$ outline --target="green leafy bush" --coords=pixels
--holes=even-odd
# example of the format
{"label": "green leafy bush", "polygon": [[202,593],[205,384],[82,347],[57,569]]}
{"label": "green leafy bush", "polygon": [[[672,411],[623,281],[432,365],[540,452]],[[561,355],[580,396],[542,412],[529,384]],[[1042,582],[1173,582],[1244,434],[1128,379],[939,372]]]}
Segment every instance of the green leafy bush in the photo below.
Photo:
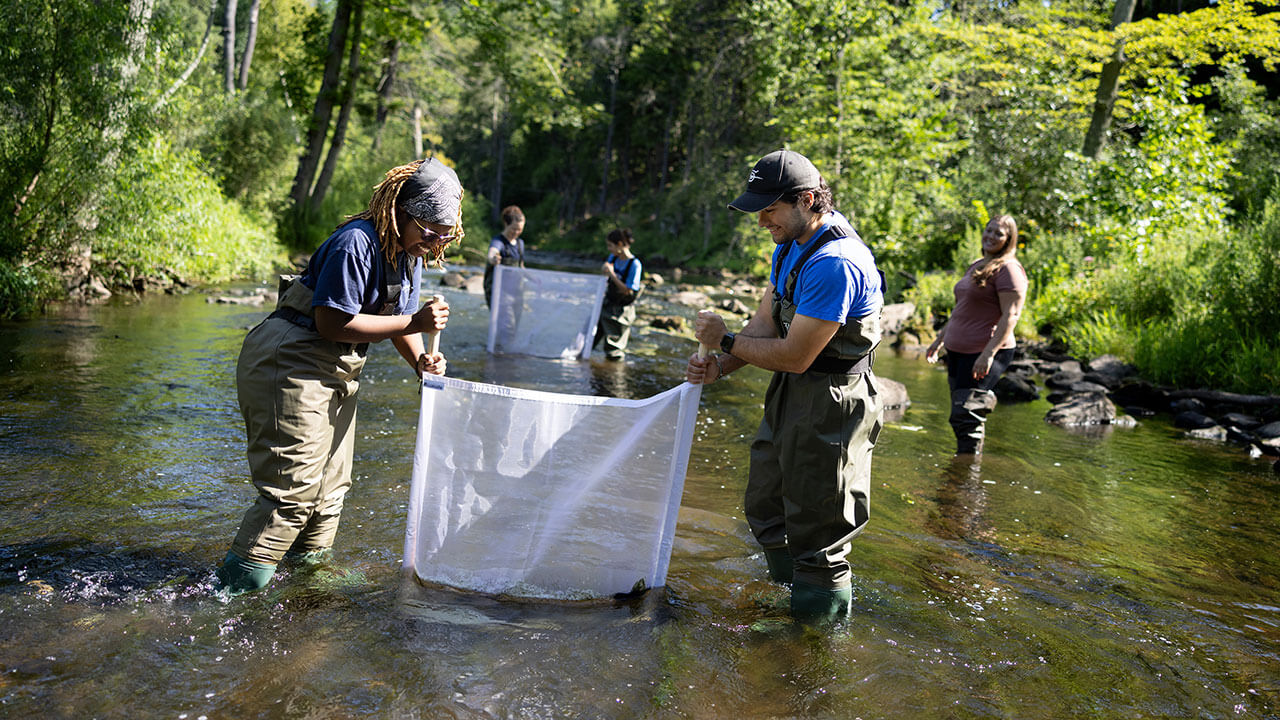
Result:
{"label": "green leafy bush", "polygon": [[949,316],[955,304],[953,288],[960,276],[957,272],[928,272],[919,276],[915,285],[903,291],[903,301],[915,304],[915,310],[907,324],[909,328],[915,330],[923,340],[934,335],[937,329]]}
{"label": "green leafy bush", "polygon": [[286,263],[284,252],[265,229],[252,221],[237,204],[226,199],[215,181],[204,173],[194,152],[177,153],[159,135],[124,164],[104,199],[102,220],[94,237],[92,268],[112,285],[130,287],[140,277],[167,277],[191,283],[219,283],[242,277],[259,277]]}
{"label": "green leafy bush", "polygon": [[38,266],[15,266],[0,258],[0,318],[6,319],[30,315],[36,312],[48,301],[58,299],[62,292],[62,287],[51,273]]}

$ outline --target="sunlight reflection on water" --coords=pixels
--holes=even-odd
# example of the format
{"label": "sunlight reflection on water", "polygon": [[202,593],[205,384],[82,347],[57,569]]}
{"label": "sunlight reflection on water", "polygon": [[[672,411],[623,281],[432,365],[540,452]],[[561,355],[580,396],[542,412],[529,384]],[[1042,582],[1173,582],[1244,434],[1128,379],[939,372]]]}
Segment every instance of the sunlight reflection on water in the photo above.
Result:
{"label": "sunlight reflection on water", "polygon": [[[977,464],[951,461],[945,377],[918,359],[881,354],[877,371],[908,385],[913,405],[883,432],[874,460],[871,525],[853,546],[855,611],[845,624],[823,634],[790,623],[786,589],[770,582],[740,510],[748,450],[769,375],[748,369],[705,389],[667,587],[628,602],[540,603],[491,598],[404,582],[399,569],[418,402],[415,383],[392,348],[376,346],[364,379],[354,484],[332,559],[313,567],[286,567],[264,593],[228,599],[209,596],[211,574],[251,497],[232,375],[241,337],[267,309],[209,304],[199,294],[72,311],[0,327],[0,495],[6,521],[0,531],[0,705],[6,715],[207,717],[873,717],[1266,716],[1280,709],[1274,675],[1280,643],[1277,500],[1269,467],[1227,448],[1185,441],[1158,418],[1108,433],[1068,433],[1042,423],[1047,404],[1003,405],[992,414],[987,455]],[[669,333],[640,331],[626,364],[491,357],[485,351],[484,299],[444,289],[455,310],[443,344],[456,377],[562,392],[644,397],[679,383],[690,342]]]}

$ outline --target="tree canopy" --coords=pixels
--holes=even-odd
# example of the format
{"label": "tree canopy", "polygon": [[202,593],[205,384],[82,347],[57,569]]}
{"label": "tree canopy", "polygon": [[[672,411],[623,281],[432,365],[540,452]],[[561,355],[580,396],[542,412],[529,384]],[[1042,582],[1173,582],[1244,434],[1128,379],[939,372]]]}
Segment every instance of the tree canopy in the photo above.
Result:
{"label": "tree canopy", "polygon": [[[1137,339],[1114,329],[1132,324],[1117,315],[1102,333],[1097,295],[1123,277],[1153,277],[1191,261],[1208,281],[1229,264],[1215,238],[1255,233],[1254,253],[1230,255],[1259,293],[1275,295],[1276,260],[1266,249],[1278,201],[1280,13],[1244,0],[1177,7],[1138,4],[1127,22],[1114,22],[1117,6],[1092,0],[918,3],[907,0],[479,0],[129,0],[7,0],[8,12],[26,18],[0,37],[0,306],[12,314],[95,276],[126,284],[156,270],[146,248],[166,246],[161,228],[182,228],[206,256],[225,257],[219,277],[255,273],[283,248],[306,252],[345,215],[361,210],[385,169],[431,153],[456,166],[467,193],[468,242],[483,243],[503,206],[519,204],[529,218],[526,236],[536,246],[595,252],[608,228],[628,225],[651,262],[763,272],[771,243],[748,217],[725,208],[756,158],[781,146],[804,152],[821,168],[843,210],[890,273],[894,299],[929,272],[955,270],[974,254],[976,232],[990,211],[1017,216],[1039,300],[1038,322],[1097,350]],[[1148,312],[1149,299],[1174,323],[1175,307],[1204,302],[1145,279],[1162,290],[1146,300],[1105,306],[1111,314]],[[163,203],[138,195],[139,183],[161,176],[185,202]],[[226,252],[217,224],[261,241],[262,253]],[[1232,316],[1231,324],[1275,335],[1276,315]],[[121,257],[121,217],[155,228],[126,233],[137,246]]]}

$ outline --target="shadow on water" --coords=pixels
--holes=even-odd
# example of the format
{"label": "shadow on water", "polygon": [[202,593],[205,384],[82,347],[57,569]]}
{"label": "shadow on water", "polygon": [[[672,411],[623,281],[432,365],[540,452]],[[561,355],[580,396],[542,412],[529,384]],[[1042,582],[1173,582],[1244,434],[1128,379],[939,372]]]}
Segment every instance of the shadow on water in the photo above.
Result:
{"label": "shadow on water", "polygon": [[[1280,495],[1268,465],[1241,459],[1237,451],[1189,441],[1155,418],[1132,429],[1072,433],[1043,424],[1047,404],[1001,405],[989,419],[987,453],[978,461],[952,458],[945,376],[920,360],[883,354],[876,372],[906,384],[913,404],[887,421],[874,456],[871,525],[853,544],[854,612],[848,620],[821,634],[789,621],[787,588],[766,580],[764,562],[741,516],[749,444],[759,420],[768,373],[745,369],[704,389],[666,587],[631,598],[579,603],[528,602],[406,582],[401,565],[418,405],[417,383],[391,347],[374,346],[362,381],[354,476],[333,556],[319,563],[283,567],[263,593],[230,598],[210,594],[211,576],[252,496],[234,390],[234,365],[241,338],[269,309],[211,304],[196,295],[90,308],[0,326],[0,647],[0,717],[322,718],[851,718],[1276,717],[1280,710],[1280,557]],[[691,341],[646,327],[636,333],[624,363],[500,357],[487,354],[484,298],[442,287],[455,312],[442,342],[454,377],[539,390],[643,399],[680,383]]]}
{"label": "shadow on water", "polygon": [[210,569],[206,557],[155,549],[111,547],[85,539],[65,537],[40,539],[16,544],[0,546],[0,594],[27,594],[42,598],[48,596],[69,603],[79,602],[106,605],[144,601],[149,596],[172,598],[208,595]]}

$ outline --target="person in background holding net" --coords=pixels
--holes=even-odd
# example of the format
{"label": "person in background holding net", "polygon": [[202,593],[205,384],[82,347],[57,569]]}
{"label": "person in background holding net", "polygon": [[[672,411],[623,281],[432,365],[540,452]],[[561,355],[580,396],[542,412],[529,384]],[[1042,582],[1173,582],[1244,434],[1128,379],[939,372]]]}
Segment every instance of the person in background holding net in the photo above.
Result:
{"label": "person in background holding net", "polygon": [[631,251],[633,237],[630,229],[621,228],[610,231],[606,239],[606,244],[609,254],[602,266],[602,271],[609,278],[592,347],[597,347],[603,342],[607,360],[623,360],[636,313],[634,304],[642,289],[642,263]]}
{"label": "person in background holding net", "polygon": [[950,392],[949,422],[957,439],[956,455],[980,454],[984,445],[986,417],[997,404],[994,387],[1013,359],[1016,345],[1014,332],[1026,298],[1028,281],[1025,270],[1016,258],[1018,234],[1016,223],[1008,214],[989,220],[982,234],[983,257],[971,264],[954,287],[955,306],[948,320],[926,351],[926,361],[935,363],[944,347]]}
{"label": "person in background holding net", "polygon": [[525,250],[525,243],[522,237],[522,233],[525,226],[525,217],[521,209],[514,204],[502,209],[501,216],[504,227],[500,233],[492,238],[487,254],[487,260],[483,283],[486,305],[491,307],[493,277],[496,265],[501,264],[519,268],[524,268]]}
{"label": "person in background holding net", "polygon": [[247,454],[258,497],[244,516],[227,555],[216,573],[216,589],[234,594],[260,589],[268,583],[283,558],[313,558],[331,548],[338,526],[344,498],[350,484],[359,379],[369,343],[389,339],[418,375],[445,373],[445,356],[425,351],[422,333],[442,331],[449,318],[448,303],[436,298],[418,310],[423,257],[439,262],[448,244],[462,237],[461,212],[462,189],[455,172],[434,158],[394,167],[375,188],[366,211],[348,217],[314,253],[301,277],[282,277],[277,309],[246,335],[237,364],[237,389],[247,435]]}

